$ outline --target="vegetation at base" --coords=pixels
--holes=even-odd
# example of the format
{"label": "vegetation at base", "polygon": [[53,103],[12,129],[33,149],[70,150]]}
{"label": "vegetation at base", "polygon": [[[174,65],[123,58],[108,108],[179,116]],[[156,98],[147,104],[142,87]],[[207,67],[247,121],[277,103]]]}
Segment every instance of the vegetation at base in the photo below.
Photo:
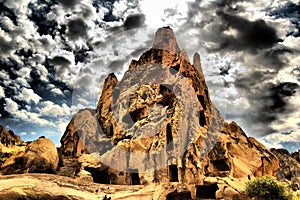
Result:
{"label": "vegetation at base", "polygon": [[269,176],[263,176],[248,182],[246,186],[246,191],[245,191],[249,197],[259,200],[288,200],[292,199],[292,197],[288,192],[289,189],[282,183],[278,181],[273,177]]}

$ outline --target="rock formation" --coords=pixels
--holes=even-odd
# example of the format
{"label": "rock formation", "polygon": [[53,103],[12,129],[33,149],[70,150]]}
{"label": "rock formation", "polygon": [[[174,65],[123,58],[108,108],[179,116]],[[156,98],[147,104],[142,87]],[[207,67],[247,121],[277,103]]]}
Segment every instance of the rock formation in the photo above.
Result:
{"label": "rock formation", "polygon": [[[80,112],[74,116],[61,140],[62,146],[62,152],[80,155],[85,152],[98,152],[100,156],[100,166],[90,170],[95,181],[102,183],[128,184],[160,184],[159,188],[153,196],[153,199],[171,199],[175,196],[182,199],[210,198],[215,199],[238,197],[246,181],[264,175],[275,175],[278,168],[278,160],[274,154],[253,138],[247,136],[235,122],[226,123],[223,118],[210,99],[209,91],[204,78],[199,54],[195,52],[192,65],[185,50],[178,47],[173,30],[167,27],[157,31],[152,48],[147,51],[137,60],[132,61],[122,80],[118,81],[114,74],[110,74],[105,81],[95,114],[88,114],[86,110]],[[74,123],[77,115],[82,117]]]}
{"label": "rock formation", "polygon": [[3,126],[0,125],[0,143],[5,146],[7,147],[12,146],[16,146],[14,145],[21,144],[22,142],[22,141],[20,137],[20,136],[15,135],[13,131],[9,130],[8,132]]}
{"label": "rock formation", "polygon": [[300,150],[297,151],[291,154],[292,157],[300,163]]}
{"label": "rock formation", "polygon": [[[288,182],[286,183],[297,185],[296,187],[299,189],[300,189],[300,163],[285,149],[271,149],[271,152],[278,158],[279,162],[279,168],[276,175],[277,179],[281,181]],[[295,155],[297,152],[294,153],[294,154]]]}
{"label": "rock formation", "polygon": [[7,159],[2,166],[2,174],[12,174],[28,172],[31,173],[55,173],[58,166],[59,159],[57,150],[53,142],[46,138],[40,138],[27,145],[25,152],[21,151]]}

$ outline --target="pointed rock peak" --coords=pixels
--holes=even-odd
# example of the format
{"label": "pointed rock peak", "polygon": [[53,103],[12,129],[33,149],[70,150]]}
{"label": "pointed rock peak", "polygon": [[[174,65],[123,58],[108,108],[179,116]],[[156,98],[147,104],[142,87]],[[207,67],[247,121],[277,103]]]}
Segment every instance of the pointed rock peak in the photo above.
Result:
{"label": "pointed rock peak", "polygon": [[115,81],[119,81],[118,80],[114,73],[110,73],[105,80],[105,84],[107,82]]}
{"label": "pointed rock peak", "polygon": [[203,73],[202,68],[200,55],[196,52],[193,57],[193,64],[195,68],[199,71],[201,72],[199,73]]}
{"label": "pointed rock peak", "polygon": [[180,53],[180,57],[183,59],[185,59],[189,62],[190,62],[186,49],[183,49]]}
{"label": "pointed rock peak", "polygon": [[174,52],[180,54],[180,50],[177,43],[175,35],[173,31],[170,27],[162,27],[164,28],[159,28],[156,33],[153,45],[153,48],[157,49],[161,49]]}
{"label": "pointed rock peak", "polygon": [[118,80],[114,73],[110,73],[105,80],[102,90],[102,95],[108,90],[113,87],[117,84]]}

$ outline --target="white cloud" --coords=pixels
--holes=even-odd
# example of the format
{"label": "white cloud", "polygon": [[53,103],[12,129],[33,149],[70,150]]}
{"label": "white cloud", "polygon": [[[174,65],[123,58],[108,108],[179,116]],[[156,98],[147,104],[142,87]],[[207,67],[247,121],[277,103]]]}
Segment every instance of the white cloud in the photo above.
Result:
{"label": "white cloud", "polygon": [[27,102],[28,104],[32,102],[36,104],[38,104],[41,99],[42,99],[39,95],[35,94],[33,90],[31,89],[26,88],[22,88],[21,93],[17,96],[15,97],[19,100]]}
{"label": "white cloud", "polygon": [[26,132],[22,132],[21,131],[20,135],[24,136],[28,134]]}
{"label": "white cloud", "polygon": [[285,143],[289,143],[298,142],[300,141],[300,130],[295,130],[297,131],[293,131],[289,134],[285,135],[286,134],[277,133],[271,134],[267,136],[259,138],[257,139],[264,144],[269,148],[287,148],[287,147],[282,145]]}
{"label": "white cloud", "polygon": [[37,133],[36,132],[32,132],[29,134],[33,135],[37,135]]}
{"label": "white cloud", "polygon": [[42,102],[43,107],[40,112],[41,115],[44,116],[56,117],[61,116],[66,116],[70,115],[70,111],[71,109],[64,103],[63,102],[62,106],[52,103],[54,102],[48,101],[44,101],[46,102]]}
{"label": "white cloud", "polygon": [[23,78],[32,78],[30,76],[31,68],[27,67],[22,67],[17,73],[17,75]]}
{"label": "white cloud", "polygon": [[62,91],[58,88],[53,88],[52,90],[51,88],[51,92],[57,95],[64,95]]}
{"label": "white cloud", "polygon": [[39,64],[38,63],[35,67],[37,71],[37,72],[40,76],[40,80],[45,81],[43,82],[48,82],[48,71],[44,65]]}
{"label": "white cloud", "polygon": [[5,97],[5,93],[3,88],[4,87],[0,86],[0,98],[4,98]]}
{"label": "white cloud", "polygon": [[6,106],[5,105],[5,110],[12,114],[18,111],[19,105],[15,102],[12,100],[8,98],[5,98]]}
{"label": "white cloud", "polygon": [[18,84],[18,88],[25,87],[30,87],[30,86],[26,80],[26,79],[22,77],[19,77],[13,81],[17,84]]}

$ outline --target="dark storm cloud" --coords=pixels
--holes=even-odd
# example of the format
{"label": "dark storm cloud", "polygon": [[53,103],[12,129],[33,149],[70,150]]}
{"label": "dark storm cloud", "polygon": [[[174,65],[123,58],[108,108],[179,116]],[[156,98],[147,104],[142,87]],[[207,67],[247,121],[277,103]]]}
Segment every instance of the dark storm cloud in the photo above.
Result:
{"label": "dark storm cloud", "polygon": [[300,3],[296,4],[292,3],[293,2],[288,2],[287,4],[280,8],[273,10],[269,13],[271,16],[275,16],[277,18],[286,18],[290,19],[291,23],[295,26],[296,30],[293,30],[286,35],[291,35],[295,37],[300,37],[300,22],[299,24],[300,18]]}
{"label": "dark storm cloud", "polygon": [[13,50],[15,47],[15,43],[12,41],[8,41],[3,37],[0,34],[0,53],[5,54],[9,54],[9,52]]}
{"label": "dark storm cloud", "polygon": [[59,65],[64,67],[68,67],[71,63],[69,60],[61,56],[57,56],[53,57],[50,61],[53,65]]}
{"label": "dark storm cloud", "polygon": [[137,14],[135,15],[131,15],[126,18],[123,27],[124,25],[125,30],[129,30],[131,29],[138,28],[144,25],[145,19],[145,15],[143,14]]}
{"label": "dark storm cloud", "polygon": [[220,18],[224,21],[227,26],[232,28],[239,32],[238,33],[237,37],[231,36],[225,37],[225,42],[221,46],[221,48],[227,48],[235,50],[249,50],[252,52],[260,49],[269,48],[273,46],[280,41],[278,37],[274,28],[266,24],[265,20],[250,21],[244,18],[220,12],[218,14]]}
{"label": "dark storm cloud", "polygon": [[[263,124],[263,126],[258,125],[253,129],[260,129],[259,135],[266,135],[275,131],[267,125],[278,120],[283,120],[282,117],[284,114],[288,114],[293,112],[295,108],[289,104],[289,99],[290,97],[299,95],[299,86],[297,83],[289,82],[283,82],[275,84],[269,83],[263,83],[263,81],[273,77],[272,73],[264,74],[266,72],[259,72],[255,71],[245,76],[240,77],[235,80],[235,85],[240,92],[249,100],[250,108],[246,110],[246,115],[242,116],[248,125],[253,124]],[[233,117],[239,117],[237,116],[230,116]],[[252,79],[256,81],[250,80]]]}
{"label": "dark storm cloud", "polygon": [[108,69],[112,72],[117,72],[122,69],[123,69],[123,67],[127,62],[128,64],[128,59],[129,59],[128,57],[122,60],[117,60],[113,61],[109,64]]}
{"label": "dark storm cloud", "polygon": [[9,18],[14,24],[15,25],[17,26],[18,25],[17,21],[17,17],[14,11],[12,10],[6,6],[5,5],[3,2],[0,2],[0,16],[5,16]]}
{"label": "dark storm cloud", "polygon": [[74,6],[79,3],[80,3],[81,0],[57,0],[58,2],[62,4],[62,5],[66,7],[70,7],[70,8]]}
{"label": "dark storm cloud", "polygon": [[31,11],[31,13],[28,17],[30,20],[34,22],[38,29],[37,30],[40,35],[50,35],[53,37],[55,36],[55,32],[57,28],[58,25],[56,21],[54,20],[50,20],[47,18],[47,14],[54,10],[52,10],[52,6],[55,5],[53,2],[42,1],[38,3],[40,4],[36,4],[30,3],[29,2],[28,7]]}
{"label": "dark storm cloud", "polygon": [[[250,108],[242,108],[239,113],[234,115],[229,113],[226,117],[243,122],[251,133],[258,136],[265,135],[276,132],[273,128],[271,124],[281,123],[284,117],[296,111],[290,103],[290,98],[299,94],[299,87],[297,83],[285,81],[279,81],[278,72],[291,64],[287,56],[296,54],[296,51],[283,46],[285,38],[279,38],[277,31],[277,25],[272,24],[262,19],[249,19],[243,16],[253,16],[246,6],[251,6],[243,0],[221,0],[210,3],[205,3],[201,0],[197,0],[189,4],[188,21],[183,30],[191,28],[198,30],[202,45],[208,52],[215,53],[220,56],[233,54],[233,64],[240,63],[246,68],[247,72],[236,72],[237,78],[232,82],[233,86],[248,102]],[[284,13],[293,13],[293,18],[297,18],[299,10],[294,8]],[[294,75],[297,76],[297,69],[294,69]]]}
{"label": "dark storm cloud", "polygon": [[[57,80],[57,70],[51,61],[51,59],[46,58],[45,62],[43,64],[46,68],[48,71],[48,77],[49,81],[47,82],[43,81],[37,69],[33,68],[30,74],[30,75],[32,79],[29,83],[31,87],[37,95],[39,95],[44,101],[48,100],[54,102],[55,104],[62,105],[62,103],[66,103],[67,105],[71,105],[71,94],[72,90],[71,86],[70,86],[63,82],[59,80]],[[54,87],[59,89],[64,92],[64,97],[59,98],[50,90],[53,89],[48,87],[49,85],[53,85]],[[69,61],[62,59],[58,58],[59,62],[62,62],[66,64]],[[40,87],[35,87],[38,85]]]}
{"label": "dark storm cloud", "polygon": [[74,39],[78,39],[78,38],[87,36],[87,26],[83,19],[79,18],[71,20],[70,20],[67,25],[68,30],[67,31],[67,36],[74,40]]}
{"label": "dark storm cloud", "polygon": [[88,54],[90,50],[91,49],[78,49],[80,50],[76,50],[73,52],[75,57],[74,60],[75,58],[75,64],[78,64],[80,61],[81,63],[85,62],[89,54]]}

